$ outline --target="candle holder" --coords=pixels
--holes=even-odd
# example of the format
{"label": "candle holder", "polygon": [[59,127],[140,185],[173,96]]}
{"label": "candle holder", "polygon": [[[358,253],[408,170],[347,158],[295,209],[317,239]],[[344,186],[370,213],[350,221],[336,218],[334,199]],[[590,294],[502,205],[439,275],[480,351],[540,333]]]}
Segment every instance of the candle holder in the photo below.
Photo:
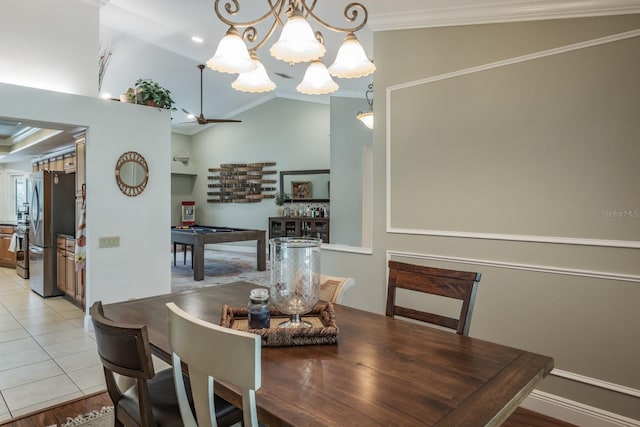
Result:
{"label": "candle holder", "polygon": [[270,293],[271,303],[281,312],[290,315],[290,319],[279,324],[279,328],[305,328],[312,327],[311,323],[302,320],[301,315],[310,312],[315,306],[319,300],[320,280],[320,246],[323,240],[316,238],[280,237],[270,239],[271,273],[271,284]]}

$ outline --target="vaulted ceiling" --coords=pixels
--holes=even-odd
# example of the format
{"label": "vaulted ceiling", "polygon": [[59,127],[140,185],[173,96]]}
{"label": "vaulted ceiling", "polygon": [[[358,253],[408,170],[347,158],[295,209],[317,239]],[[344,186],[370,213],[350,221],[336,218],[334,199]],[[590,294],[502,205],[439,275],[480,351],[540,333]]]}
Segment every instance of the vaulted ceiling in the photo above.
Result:
{"label": "vaulted ceiling", "polygon": [[[172,114],[172,128],[174,132],[191,135],[209,127],[191,123],[182,109],[196,114],[200,113],[200,74],[197,65],[206,62],[213,54],[227,27],[214,15],[214,0],[81,0],[100,5],[100,38],[103,50],[112,54],[104,76],[101,93],[116,99],[140,78],[148,78],[156,81],[171,91],[177,108]],[[369,11],[368,25],[356,34],[373,62],[373,32],[400,29],[590,16],[640,13],[640,0],[455,0],[405,0],[398,2],[383,0],[360,0]],[[268,48],[277,38],[278,33],[257,53],[278,88],[266,94],[249,94],[233,90],[230,85],[236,76],[205,69],[203,75],[204,86],[203,111],[206,118],[230,118],[274,97],[283,97],[318,102],[328,102],[329,96],[300,95],[295,88],[303,76],[307,64],[290,65],[274,59],[269,55]],[[345,26],[344,7],[350,2],[318,0],[315,11],[319,16],[332,25]],[[368,84],[375,80],[375,75],[358,79],[335,79],[341,88],[334,95],[363,98]],[[242,19],[253,19],[267,11],[267,0],[238,0]],[[324,30],[327,66],[333,60],[344,35]],[[17,124],[5,123],[5,135],[0,136],[0,144],[7,145],[17,144],[10,133],[18,133],[28,126],[37,127],[42,124],[25,123]],[[22,155],[51,151],[57,144],[51,141],[46,144],[24,148]],[[64,136],[74,130],[63,128],[56,140],[70,139]],[[19,161],[20,157],[11,155],[0,162]],[[202,38],[202,44],[191,41],[194,36]],[[221,4],[230,3],[234,0],[219,0]],[[284,78],[275,73],[292,77]]]}
{"label": "vaulted ceiling", "polygon": [[[164,0],[109,0],[101,10],[101,42],[113,54],[101,89],[116,98],[139,78],[151,78],[170,89],[179,109],[173,115],[173,131],[191,134],[201,131],[203,126],[181,123],[189,120],[181,109],[197,114],[200,108],[199,75],[198,64],[204,63],[213,55],[219,41],[228,28],[214,14],[214,0],[190,0],[186,1]],[[628,13],[630,8],[640,9],[640,0],[455,0],[405,0],[398,2],[383,0],[360,0],[369,11],[368,25],[357,34],[369,57],[373,59],[373,31],[451,25]],[[298,94],[295,87],[302,79],[307,64],[291,66],[270,56],[268,49],[277,39],[279,32],[257,53],[277,87],[275,91],[267,94],[249,94],[235,91],[229,86],[236,76],[204,69],[204,115],[213,118],[227,118],[276,96],[328,103],[328,96],[311,96]],[[315,10],[318,16],[335,25],[346,26],[344,7],[350,2],[319,0]],[[374,75],[358,79],[335,79],[340,86],[337,95],[363,98],[368,84],[375,79]],[[244,20],[254,19],[267,11],[267,0],[239,0],[239,16]],[[327,66],[333,61],[344,34],[323,30],[327,51],[325,62]],[[195,35],[204,41],[199,44],[190,40]],[[287,75],[292,79],[280,77],[276,73]],[[220,0],[221,5],[232,2]]]}

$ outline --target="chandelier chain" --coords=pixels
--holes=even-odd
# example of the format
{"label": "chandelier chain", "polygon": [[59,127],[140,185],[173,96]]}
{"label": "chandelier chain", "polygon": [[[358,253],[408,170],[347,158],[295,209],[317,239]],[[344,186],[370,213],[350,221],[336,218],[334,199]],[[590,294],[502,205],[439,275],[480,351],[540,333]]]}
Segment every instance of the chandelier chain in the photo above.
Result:
{"label": "chandelier chain", "polygon": [[[240,12],[239,0],[214,0],[214,10],[218,18],[224,23],[235,28],[243,29],[242,38],[254,45],[249,49],[255,52],[260,49],[273,34],[278,26],[285,26],[281,16],[286,7],[287,16],[298,8],[304,18],[310,17],[325,28],[334,32],[347,33],[353,33],[362,29],[366,25],[368,18],[368,12],[363,4],[355,2],[349,3],[344,10],[344,19],[350,23],[358,22],[361,15],[362,17],[359,23],[351,27],[341,27],[330,24],[318,16],[314,11],[318,0],[313,0],[309,5],[307,0],[268,0],[269,10],[262,15],[254,19],[246,21],[235,21],[231,18]],[[258,43],[258,30],[256,26],[271,18],[273,18],[269,28],[262,39]],[[324,37],[320,31],[315,31],[316,39],[324,44]]]}

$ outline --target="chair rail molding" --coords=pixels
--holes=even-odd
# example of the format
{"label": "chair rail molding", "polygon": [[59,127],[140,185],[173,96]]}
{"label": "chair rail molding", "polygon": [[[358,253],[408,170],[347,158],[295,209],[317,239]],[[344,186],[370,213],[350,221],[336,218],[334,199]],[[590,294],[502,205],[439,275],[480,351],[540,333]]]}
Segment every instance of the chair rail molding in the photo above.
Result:
{"label": "chair rail molding", "polygon": [[607,280],[611,280],[622,281],[640,284],[640,275],[631,275],[609,272],[578,269],[561,268],[541,265],[516,263],[500,261],[472,258],[457,257],[431,254],[410,252],[397,250],[387,250],[387,263],[392,256],[446,262],[501,268],[534,272],[575,276]]}
{"label": "chair rail molding", "polygon": [[[629,31],[623,32],[593,39],[519,56],[441,74],[413,81],[393,85],[386,88],[386,135],[386,229],[387,233],[394,234],[424,235],[463,238],[514,241],[590,246],[626,248],[640,248],[640,241],[591,238],[583,238],[556,236],[513,234],[424,229],[393,227],[391,196],[392,181],[391,166],[392,129],[391,112],[393,108],[392,95],[396,91],[462,76],[542,58],[623,40],[640,37],[640,28]],[[640,9],[636,2],[625,2],[635,4],[636,8]]]}

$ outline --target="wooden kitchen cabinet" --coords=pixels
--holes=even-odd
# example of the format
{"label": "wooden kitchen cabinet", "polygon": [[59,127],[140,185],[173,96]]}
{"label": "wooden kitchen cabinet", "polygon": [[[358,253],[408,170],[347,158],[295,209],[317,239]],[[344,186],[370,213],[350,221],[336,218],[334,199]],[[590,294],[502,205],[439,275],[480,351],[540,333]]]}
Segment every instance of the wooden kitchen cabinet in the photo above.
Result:
{"label": "wooden kitchen cabinet", "polygon": [[57,243],[57,250],[56,255],[57,263],[56,268],[57,266],[56,286],[60,291],[66,293],[67,289],[66,278],[66,254],[64,246],[64,238],[58,236]]}
{"label": "wooden kitchen cabinet", "polygon": [[8,250],[10,246],[12,237],[14,233],[14,226],[0,226],[0,266],[5,267],[12,268],[16,268],[16,253]]}
{"label": "wooden kitchen cabinet", "polygon": [[65,239],[65,276],[66,288],[65,292],[70,298],[76,299],[76,291],[77,283],[76,285],[75,264],[75,239]]}
{"label": "wooden kitchen cabinet", "polygon": [[75,297],[76,302],[78,302],[83,310],[84,312],[85,308],[85,270],[83,269],[79,271],[75,271],[76,294]]}
{"label": "wooden kitchen cabinet", "polygon": [[75,173],[76,171],[76,157],[75,152],[73,153],[68,153],[64,155],[64,169],[65,173]]}
{"label": "wooden kitchen cabinet", "polygon": [[75,144],[76,146],[75,159],[76,197],[83,197],[83,188],[85,184],[86,169],[86,165],[85,161],[86,155],[85,149],[86,145],[86,137],[84,133],[75,136],[76,140]]}
{"label": "wooden kitchen cabinet", "polygon": [[65,293],[66,299],[74,303],[84,309],[84,271],[80,272],[76,272],[75,265],[75,239],[68,236],[58,236],[57,241],[57,287]]}

